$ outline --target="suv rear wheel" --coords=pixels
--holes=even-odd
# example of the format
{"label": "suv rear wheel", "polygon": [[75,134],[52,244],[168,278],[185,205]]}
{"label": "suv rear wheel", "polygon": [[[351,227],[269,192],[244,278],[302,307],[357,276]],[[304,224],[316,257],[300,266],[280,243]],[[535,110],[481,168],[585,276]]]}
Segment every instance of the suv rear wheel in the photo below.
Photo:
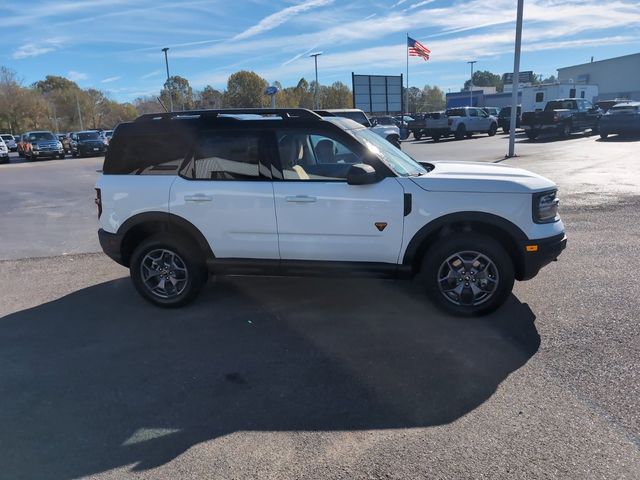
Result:
{"label": "suv rear wheel", "polygon": [[432,300],[441,308],[451,313],[470,316],[487,314],[500,307],[506,300],[511,292],[514,282],[514,269],[511,259],[506,251],[497,241],[485,235],[473,232],[461,232],[442,239],[426,253],[420,275]]}
{"label": "suv rear wheel", "polygon": [[464,124],[460,124],[457,128],[455,132],[455,139],[457,140],[461,140],[467,135],[466,128]]}
{"label": "suv rear wheel", "polygon": [[130,263],[130,275],[137,290],[145,299],[158,306],[165,307],[177,307],[182,306],[190,302],[195,298],[206,282],[207,272],[203,259],[199,257],[197,250],[187,239],[170,236],[166,234],[158,234],[145,239],[133,252]]}

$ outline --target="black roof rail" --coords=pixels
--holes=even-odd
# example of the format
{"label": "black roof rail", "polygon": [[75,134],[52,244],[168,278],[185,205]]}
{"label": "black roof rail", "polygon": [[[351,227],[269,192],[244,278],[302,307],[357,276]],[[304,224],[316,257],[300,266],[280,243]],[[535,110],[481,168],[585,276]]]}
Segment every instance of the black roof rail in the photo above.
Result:
{"label": "black roof rail", "polygon": [[291,118],[300,118],[318,120],[322,117],[311,110],[300,108],[284,108],[280,109],[262,108],[247,108],[245,109],[230,109],[190,110],[174,112],[143,114],[135,119],[135,122],[155,120],[167,120],[193,117],[206,118],[208,117],[215,118],[221,115],[239,115],[243,114],[266,115],[277,115],[284,119]]}

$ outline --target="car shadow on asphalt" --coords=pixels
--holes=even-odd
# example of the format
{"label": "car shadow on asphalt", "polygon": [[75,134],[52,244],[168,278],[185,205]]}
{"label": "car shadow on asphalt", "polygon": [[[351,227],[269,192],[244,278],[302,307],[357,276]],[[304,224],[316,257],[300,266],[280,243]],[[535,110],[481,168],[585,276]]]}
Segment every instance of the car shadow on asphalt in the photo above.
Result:
{"label": "car shadow on asphalt", "polygon": [[540,340],[530,308],[512,296],[503,308],[488,317],[467,319],[451,317],[433,308],[416,286],[398,282],[354,279],[290,279],[246,277],[212,282],[197,302],[180,310],[162,310],[147,304],[136,295],[128,279],[119,279],[80,290],[51,302],[0,318],[0,439],[3,475],[7,478],[76,478],[134,464],[133,470],[147,470],[171,461],[194,445],[239,431],[344,431],[435,426],[450,423],[485,403],[508,375],[523,366],[538,351]]}

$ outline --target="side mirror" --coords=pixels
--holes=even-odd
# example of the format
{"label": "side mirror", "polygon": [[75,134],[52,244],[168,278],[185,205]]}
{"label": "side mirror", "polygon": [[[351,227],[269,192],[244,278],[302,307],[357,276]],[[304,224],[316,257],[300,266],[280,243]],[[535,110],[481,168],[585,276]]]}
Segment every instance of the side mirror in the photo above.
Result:
{"label": "side mirror", "polygon": [[376,183],[378,180],[375,169],[369,165],[359,163],[351,166],[347,174],[347,183],[350,185],[363,185]]}
{"label": "side mirror", "polygon": [[372,119],[370,120],[371,126],[376,126],[378,124],[378,120],[376,119]]}

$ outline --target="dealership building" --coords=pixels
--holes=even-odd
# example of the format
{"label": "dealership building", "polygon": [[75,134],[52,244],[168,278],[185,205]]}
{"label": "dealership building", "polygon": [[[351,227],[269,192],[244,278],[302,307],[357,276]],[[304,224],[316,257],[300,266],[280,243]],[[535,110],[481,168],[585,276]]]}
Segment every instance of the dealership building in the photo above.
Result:
{"label": "dealership building", "polygon": [[640,53],[618,57],[566,67],[558,68],[558,82],[568,82],[598,85],[598,100],[621,98],[640,100]]}

